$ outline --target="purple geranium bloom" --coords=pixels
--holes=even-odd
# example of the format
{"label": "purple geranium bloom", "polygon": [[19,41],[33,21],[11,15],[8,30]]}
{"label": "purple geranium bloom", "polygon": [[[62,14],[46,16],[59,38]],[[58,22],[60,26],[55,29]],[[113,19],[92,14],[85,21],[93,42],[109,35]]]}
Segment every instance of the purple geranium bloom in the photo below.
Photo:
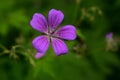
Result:
{"label": "purple geranium bloom", "polygon": [[106,35],[106,39],[108,40],[112,38],[113,34],[113,32],[108,33]]}
{"label": "purple geranium bloom", "polygon": [[64,15],[60,10],[52,9],[49,11],[48,18],[48,22],[43,15],[39,13],[35,13],[33,16],[32,20],[30,22],[31,25],[34,29],[39,31],[40,32],[44,33],[44,35],[39,36],[35,38],[32,42],[32,43],[35,48],[37,52],[38,53],[34,56],[37,58],[40,58],[45,55],[46,52],[50,44],[51,41],[54,50],[57,56],[64,54],[66,54],[68,51],[68,49],[66,45],[63,41],[63,39],[68,40],[74,40],[76,37],[76,28],[72,25],[66,25],[61,28],[58,28],[59,25],[62,21],[64,17]]}

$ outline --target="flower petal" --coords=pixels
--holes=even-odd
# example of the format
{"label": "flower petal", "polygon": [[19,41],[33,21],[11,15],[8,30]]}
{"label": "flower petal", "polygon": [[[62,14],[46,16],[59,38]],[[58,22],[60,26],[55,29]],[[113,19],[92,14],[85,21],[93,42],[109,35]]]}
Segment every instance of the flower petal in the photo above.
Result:
{"label": "flower petal", "polygon": [[76,28],[74,26],[70,25],[65,25],[67,26],[64,26],[57,31],[54,35],[54,36],[59,37],[63,39],[70,40],[74,40],[76,37]]}
{"label": "flower petal", "polygon": [[45,53],[47,50],[49,46],[50,42],[49,38],[46,36],[39,36],[35,38],[32,42],[33,45],[37,51],[37,52],[41,53]]}
{"label": "flower petal", "polygon": [[43,33],[47,32],[47,26],[48,28],[47,22],[45,18],[42,14],[37,13],[36,12],[33,16],[32,20],[30,22],[31,26],[35,29],[41,32],[45,32]]}
{"label": "flower petal", "polygon": [[46,53],[41,53],[37,52],[35,56],[36,59],[38,59],[44,56],[45,54]]}
{"label": "flower petal", "polygon": [[57,38],[52,38],[52,45],[55,52],[57,56],[64,54],[66,54],[68,51],[67,45],[61,40]]}
{"label": "flower petal", "polygon": [[48,18],[48,22],[50,27],[52,28],[56,28],[62,21],[64,17],[64,15],[60,10],[52,9],[49,11]]}
{"label": "flower petal", "polygon": [[111,33],[106,34],[106,39],[111,39],[113,35],[113,32],[109,32]]}

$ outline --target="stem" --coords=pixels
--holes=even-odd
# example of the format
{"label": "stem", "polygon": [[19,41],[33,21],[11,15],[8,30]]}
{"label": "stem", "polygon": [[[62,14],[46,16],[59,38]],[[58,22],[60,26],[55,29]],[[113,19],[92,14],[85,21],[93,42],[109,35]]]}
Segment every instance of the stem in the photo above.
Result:
{"label": "stem", "polygon": [[73,23],[75,24],[76,23],[77,15],[79,9],[79,5],[81,0],[76,0],[76,4],[74,16]]}

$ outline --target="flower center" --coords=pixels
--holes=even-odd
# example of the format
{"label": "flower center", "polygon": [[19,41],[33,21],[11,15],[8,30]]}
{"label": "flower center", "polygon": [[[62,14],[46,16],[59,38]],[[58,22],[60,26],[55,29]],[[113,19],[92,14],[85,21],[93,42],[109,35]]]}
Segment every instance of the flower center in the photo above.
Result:
{"label": "flower center", "polygon": [[54,31],[52,32],[48,32],[47,34],[50,38],[53,37]]}
{"label": "flower center", "polygon": [[55,34],[57,29],[50,29],[48,26],[48,31],[47,35],[49,38],[56,37]]}

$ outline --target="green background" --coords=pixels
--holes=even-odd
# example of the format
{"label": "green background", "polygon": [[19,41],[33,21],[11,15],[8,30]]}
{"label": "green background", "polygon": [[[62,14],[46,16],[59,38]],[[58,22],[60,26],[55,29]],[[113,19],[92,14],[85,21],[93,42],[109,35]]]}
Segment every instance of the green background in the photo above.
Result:
{"label": "green background", "polygon": [[[120,24],[120,0],[1,0],[0,3],[0,80],[120,80]],[[35,37],[40,35],[40,32],[37,31],[33,29],[30,25],[30,20],[31,20],[34,13],[38,12],[43,14],[47,17],[50,9],[57,9],[61,10],[64,14],[65,17],[63,22],[62,22],[61,26],[69,24],[75,25],[77,29],[77,36],[76,40],[72,41],[65,41],[68,46],[69,50],[68,54],[57,57],[54,52],[51,46],[50,47],[43,58],[37,59],[34,58],[35,53],[35,49],[33,47],[31,43],[32,41]],[[109,33],[109,32],[113,32],[112,42],[109,42],[109,40],[106,40],[105,35]]]}

